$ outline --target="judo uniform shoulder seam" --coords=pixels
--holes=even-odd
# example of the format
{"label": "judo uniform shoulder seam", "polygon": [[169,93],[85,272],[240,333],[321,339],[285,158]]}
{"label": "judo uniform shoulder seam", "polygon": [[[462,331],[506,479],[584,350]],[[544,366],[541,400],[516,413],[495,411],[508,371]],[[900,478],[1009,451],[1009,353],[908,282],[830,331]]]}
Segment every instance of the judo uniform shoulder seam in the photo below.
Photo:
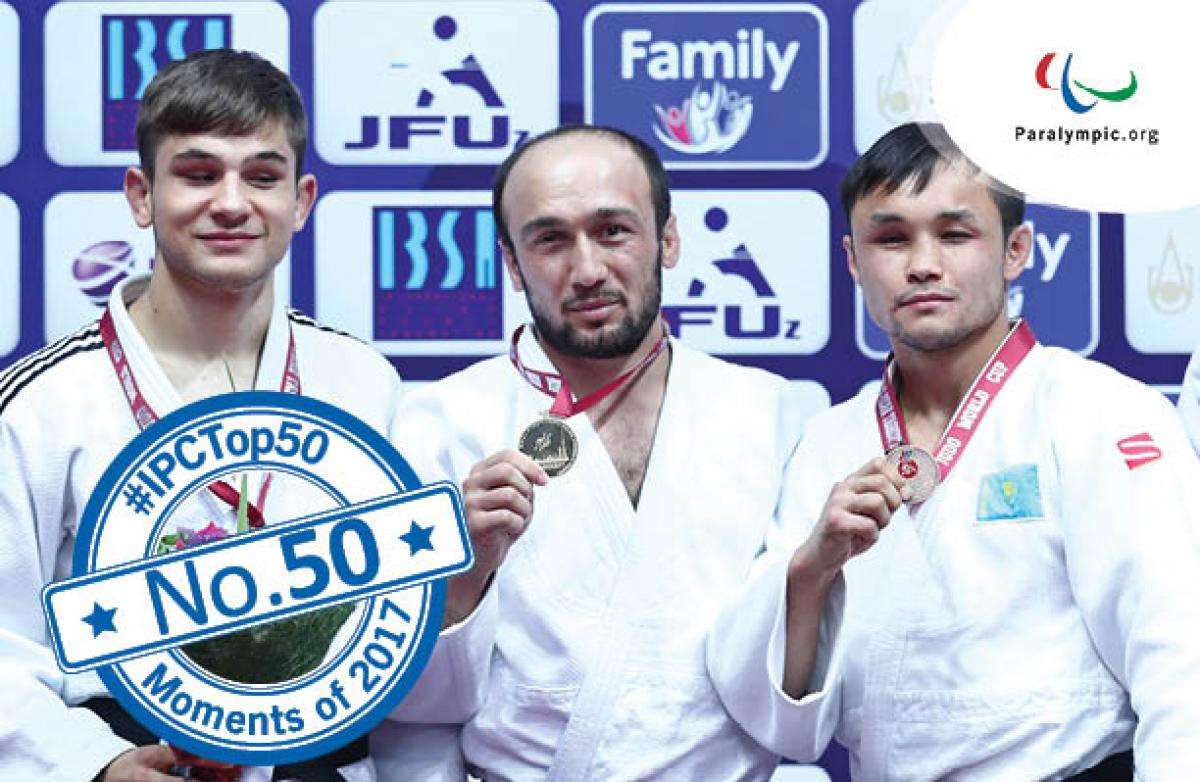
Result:
{"label": "judo uniform shoulder seam", "polygon": [[98,324],[94,323],[82,329],[34,352],[17,362],[0,374],[0,414],[2,414],[12,400],[28,385],[52,368],[74,355],[103,348],[103,341],[99,333]]}

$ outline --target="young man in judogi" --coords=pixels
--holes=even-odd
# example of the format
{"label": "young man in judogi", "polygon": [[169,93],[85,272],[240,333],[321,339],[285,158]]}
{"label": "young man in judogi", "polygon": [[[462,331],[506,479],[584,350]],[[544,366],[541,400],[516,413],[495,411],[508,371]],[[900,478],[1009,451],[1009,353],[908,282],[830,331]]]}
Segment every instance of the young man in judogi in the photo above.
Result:
{"label": "young man in judogi", "polygon": [[[1032,244],[1021,197],[988,178],[953,148],[941,126],[908,124],[889,132],[849,169],[841,189],[851,231],[844,242],[850,272],[861,287],[873,320],[890,335],[893,355],[882,369],[883,384],[810,419],[797,458],[796,512],[815,526],[812,535],[790,558],[767,569],[715,631],[714,679],[732,715],[765,745],[784,754],[814,751],[833,734],[850,750],[854,777],[866,780],[1133,780],[1176,780],[1194,777],[1200,766],[1200,639],[1196,619],[1200,596],[1200,517],[1194,497],[1200,466],[1170,406],[1160,394],[1100,364],[1037,342],[1029,323],[1008,319],[1006,286],[1024,270]],[[721,633],[757,623],[758,637]]]}
{"label": "young man in judogi", "polygon": [[[145,91],[137,128],[141,166],[126,171],[124,187],[136,224],[155,231],[156,249],[152,274],[129,279],[115,289],[102,319],[14,364],[0,376],[0,672],[0,779],[66,782],[172,780],[173,753],[121,710],[95,674],[63,675],[49,649],[39,597],[44,584],[68,576],[79,517],[97,480],[116,454],[150,422],[189,402],[236,389],[284,390],[332,402],[386,434],[392,423],[399,381],[390,363],[363,345],[288,309],[272,295],[275,269],[308,216],[318,190],[313,176],[300,174],[307,133],[303,104],[287,76],[256,55],[225,50],[199,53],[163,69]],[[374,780],[365,739],[334,757],[296,769],[247,769],[242,779]],[[252,485],[249,503],[269,520],[283,520],[315,509],[297,507],[300,485]],[[233,483],[223,497],[203,493],[204,517],[228,528],[236,522],[239,488]]]}
{"label": "young man in judogi", "polygon": [[[761,550],[778,531],[775,513],[785,464],[799,436],[798,408],[785,403],[787,384],[780,377],[713,359],[670,338],[660,317],[661,273],[678,262],[680,245],[661,160],[640,140],[610,128],[570,127],[551,132],[520,148],[498,171],[493,203],[511,282],[525,293],[534,321],[513,333],[510,354],[489,359],[405,397],[396,443],[424,479],[461,481],[476,560],[474,570],[449,582],[446,627],[422,680],[394,716],[401,720],[417,704],[441,703],[443,722],[464,722],[460,744],[468,765],[486,779],[617,780],[642,779],[767,779],[778,759],[735,724],[719,700],[706,671],[704,645],[718,612],[742,584]],[[382,776],[398,779],[462,779],[462,772],[438,767],[430,748],[434,730],[392,722],[377,729],[372,748]]]}

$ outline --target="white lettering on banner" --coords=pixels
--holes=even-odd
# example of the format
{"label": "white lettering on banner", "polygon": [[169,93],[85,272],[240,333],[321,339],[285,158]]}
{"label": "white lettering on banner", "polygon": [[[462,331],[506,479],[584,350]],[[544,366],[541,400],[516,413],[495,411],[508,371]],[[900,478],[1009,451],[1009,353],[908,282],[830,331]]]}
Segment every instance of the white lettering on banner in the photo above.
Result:
{"label": "white lettering on banner", "polygon": [[967,402],[959,418],[958,423],[958,427],[969,430],[972,429],[981,412],[990,399],[990,393],[982,389],[976,389]]}
{"label": "white lettering on banner", "polygon": [[763,79],[770,69],[770,92],[779,92],[787,81],[799,50],[800,42],[793,40],[782,46],[775,41],[766,39],[764,29],[755,27],[751,30],[738,29],[735,42],[725,40],[711,41],[697,40],[673,41],[655,40],[652,31],[644,29],[627,29],[621,33],[621,79],[628,80],[635,78],[637,63],[644,60],[646,76],[656,81],[707,79]]}
{"label": "white lettering on banner", "polygon": [[1072,237],[1069,232],[1060,232],[1052,242],[1049,234],[1038,232],[1033,221],[1026,221],[1034,238],[1034,249],[1030,254],[1024,268],[1028,270],[1035,268],[1040,257],[1045,264],[1040,275],[1041,282],[1049,282],[1054,279],[1060,266]]}
{"label": "white lettering on banner", "polygon": [[1045,261],[1045,266],[1041,278],[1042,282],[1049,282],[1054,278],[1071,238],[1069,233],[1061,233],[1052,246],[1047,235],[1038,233],[1036,239],[1037,245]]}

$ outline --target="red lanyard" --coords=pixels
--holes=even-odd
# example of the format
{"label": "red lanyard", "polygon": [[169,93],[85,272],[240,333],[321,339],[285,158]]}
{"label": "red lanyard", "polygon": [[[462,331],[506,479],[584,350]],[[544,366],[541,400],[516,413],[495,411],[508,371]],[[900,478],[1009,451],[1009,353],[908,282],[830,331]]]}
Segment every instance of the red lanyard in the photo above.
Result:
{"label": "red lanyard", "polygon": [[[994,400],[1016,368],[1036,343],[1036,338],[1027,323],[1021,319],[1010,332],[980,373],[963,399],[942,436],[933,455],[941,478],[945,479],[964,451]],[[884,453],[909,442],[907,431],[890,376],[893,359],[889,357],[884,369],[882,385],[876,404],[876,414]]]}
{"label": "red lanyard", "polygon": [[[99,328],[106,350],[139,430],[145,430],[160,418],[142,394],[122,345],[117,335],[110,310],[106,309],[99,323]],[[301,385],[293,335],[289,329],[289,341],[285,369],[280,389],[283,393],[301,394]],[[251,527],[261,527],[266,523],[261,508],[265,503],[273,475],[269,473],[261,485],[256,503],[247,503],[248,520]],[[222,481],[214,481],[206,487],[222,501],[237,510],[241,498],[240,492]]]}
{"label": "red lanyard", "polygon": [[668,333],[664,326],[664,332],[652,349],[638,364],[621,375],[580,400],[575,400],[567,380],[558,374],[545,372],[527,367],[521,361],[518,349],[519,339],[526,325],[523,324],[513,332],[510,348],[510,358],[514,366],[530,384],[547,395],[555,398],[549,411],[550,415],[562,418],[566,418],[587,410],[593,407],[617,389],[651,362],[664,350],[668,343]]}

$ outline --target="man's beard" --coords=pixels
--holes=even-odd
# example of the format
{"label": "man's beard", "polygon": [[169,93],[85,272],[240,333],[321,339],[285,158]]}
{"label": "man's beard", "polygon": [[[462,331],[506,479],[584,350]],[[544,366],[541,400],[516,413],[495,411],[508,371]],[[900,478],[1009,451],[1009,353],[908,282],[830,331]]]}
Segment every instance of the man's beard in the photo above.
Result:
{"label": "man's beard", "polygon": [[628,312],[615,329],[594,335],[584,335],[564,320],[557,323],[552,322],[544,313],[538,312],[527,298],[537,333],[550,347],[562,354],[582,358],[607,359],[630,355],[638,348],[658,316],[661,303],[661,283],[662,273],[660,248],[651,279],[651,287],[643,300],[643,308],[637,312]]}

